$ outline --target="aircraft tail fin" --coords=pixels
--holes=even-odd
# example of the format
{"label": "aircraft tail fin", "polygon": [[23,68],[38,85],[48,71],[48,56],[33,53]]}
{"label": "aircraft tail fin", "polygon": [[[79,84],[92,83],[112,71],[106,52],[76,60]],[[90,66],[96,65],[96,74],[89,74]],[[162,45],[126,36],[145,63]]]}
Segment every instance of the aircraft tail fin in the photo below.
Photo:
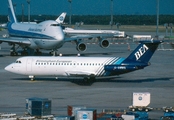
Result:
{"label": "aircraft tail fin", "polygon": [[11,23],[17,22],[17,21],[14,10],[12,1],[10,0],[8,0],[9,5],[8,12],[8,16],[9,22],[13,22]]}
{"label": "aircraft tail fin", "polygon": [[67,13],[65,12],[64,12],[56,19],[56,23],[57,21],[60,25],[61,24],[63,23]]}
{"label": "aircraft tail fin", "polygon": [[123,63],[127,63],[131,61],[133,62],[134,61],[146,63],[148,63],[150,59],[158,47],[159,44],[163,42],[164,41],[154,40],[147,40],[145,41],[140,41],[140,45],[124,60],[126,61],[123,61]]}

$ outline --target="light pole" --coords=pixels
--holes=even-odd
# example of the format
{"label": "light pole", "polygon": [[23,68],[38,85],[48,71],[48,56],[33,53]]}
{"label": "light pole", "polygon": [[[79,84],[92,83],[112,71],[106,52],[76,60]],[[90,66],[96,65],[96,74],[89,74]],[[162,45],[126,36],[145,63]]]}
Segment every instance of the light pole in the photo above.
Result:
{"label": "light pole", "polygon": [[156,23],[157,21],[156,25],[157,23],[156,30],[156,35],[158,39],[158,35],[159,29],[158,31],[159,21],[159,0],[157,0],[156,11],[157,9],[157,16],[156,21],[157,19]]}
{"label": "light pole", "polygon": [[30,22],[30,0],[26,0],[28,4],[28,22]]}
{"label": "light pole", "polygon": [[69,22],[70,26],[71,24],[71,19],[72,11],[72,7],[71,3],[72,5],[72,0],[68,0],[68,1],[70,4],[70,9]]}
{"label": "light pole", "polygon": [[111,28],[112,30],[113,22],[113,0],[111,0],[111,21],[110,22]]}
{"label": "light pole", "polygon": [[22,8],[22,22],[24,22],[24,4],[21,4]]}

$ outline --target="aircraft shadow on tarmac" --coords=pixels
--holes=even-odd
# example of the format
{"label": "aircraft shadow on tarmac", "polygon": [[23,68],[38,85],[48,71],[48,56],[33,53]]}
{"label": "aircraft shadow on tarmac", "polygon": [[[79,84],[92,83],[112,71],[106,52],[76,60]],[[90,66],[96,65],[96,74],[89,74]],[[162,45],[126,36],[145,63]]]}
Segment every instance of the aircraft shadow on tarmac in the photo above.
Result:
{"label": "aircraft shadow on tarmac", "polygon": [[[85,86],[90,86],[94,83],[101,82],[120,83],[139,83],[148,82],[163,81],[170,81],[170,79],[174,79],[172,77],[156,78],[139,79],[130,80],[126,79],[122,79],[120,80],[118,79],[122,77],[111,78],[99,79],[94,80],[96,81],[91,81],[89,82],[83,81],[82,77],[81,79],[79,78],[60,78],[56,79],[53,77],[45,78],[47,77],[41,78],[43,77],[39,77],[34,80],[36,81],[54,81],[61,82],[59,81],[67,82],[71,82],[78,85]],[[30,79],[28,78],[13,78],[12,80],[28,81],[30,81]]]}

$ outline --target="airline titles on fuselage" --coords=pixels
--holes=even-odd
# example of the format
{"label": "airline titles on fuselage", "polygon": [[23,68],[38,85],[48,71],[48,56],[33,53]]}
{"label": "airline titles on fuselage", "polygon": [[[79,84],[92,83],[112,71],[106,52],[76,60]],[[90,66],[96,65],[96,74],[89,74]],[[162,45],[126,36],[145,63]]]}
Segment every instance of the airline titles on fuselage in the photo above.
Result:
{"label": "airline titles on fuselage", "polygon": [[37,32],[42,32],[42,29],[34,28],[29,28],[28,31],[31,31],[34,32],[32,31]]}
{"label": "airline titles on fuselage", "polygon": [[58,60],[38,60],[35,62],[71,62],[73,61],[69,61],[63,60],[64,61]]}
{"label": "airline titles on fuselage", "polygon": [[49,65],[47,64],[52,65],[77,65],[92,66],[103,66],[103,63],[89,62],[77,62],[69,60],[36,60],[35,65]]}

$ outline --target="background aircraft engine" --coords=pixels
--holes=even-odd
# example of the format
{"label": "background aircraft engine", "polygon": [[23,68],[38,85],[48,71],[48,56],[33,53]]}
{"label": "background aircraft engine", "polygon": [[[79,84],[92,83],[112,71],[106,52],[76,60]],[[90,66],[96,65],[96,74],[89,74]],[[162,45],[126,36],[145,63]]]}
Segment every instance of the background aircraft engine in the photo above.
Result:
{"label": "background aircraft engine", "polygon": [[87,48],[86,44],[81,42],[82,43],[77,43],[76,49],[79,51],[85,51]]}
{"label": "background aircraft engine", "polygon": [[104,39],[100,40],[99,39],[99,43],[100,47],[104,48],[108,48],[110,44],[108,40]]}

